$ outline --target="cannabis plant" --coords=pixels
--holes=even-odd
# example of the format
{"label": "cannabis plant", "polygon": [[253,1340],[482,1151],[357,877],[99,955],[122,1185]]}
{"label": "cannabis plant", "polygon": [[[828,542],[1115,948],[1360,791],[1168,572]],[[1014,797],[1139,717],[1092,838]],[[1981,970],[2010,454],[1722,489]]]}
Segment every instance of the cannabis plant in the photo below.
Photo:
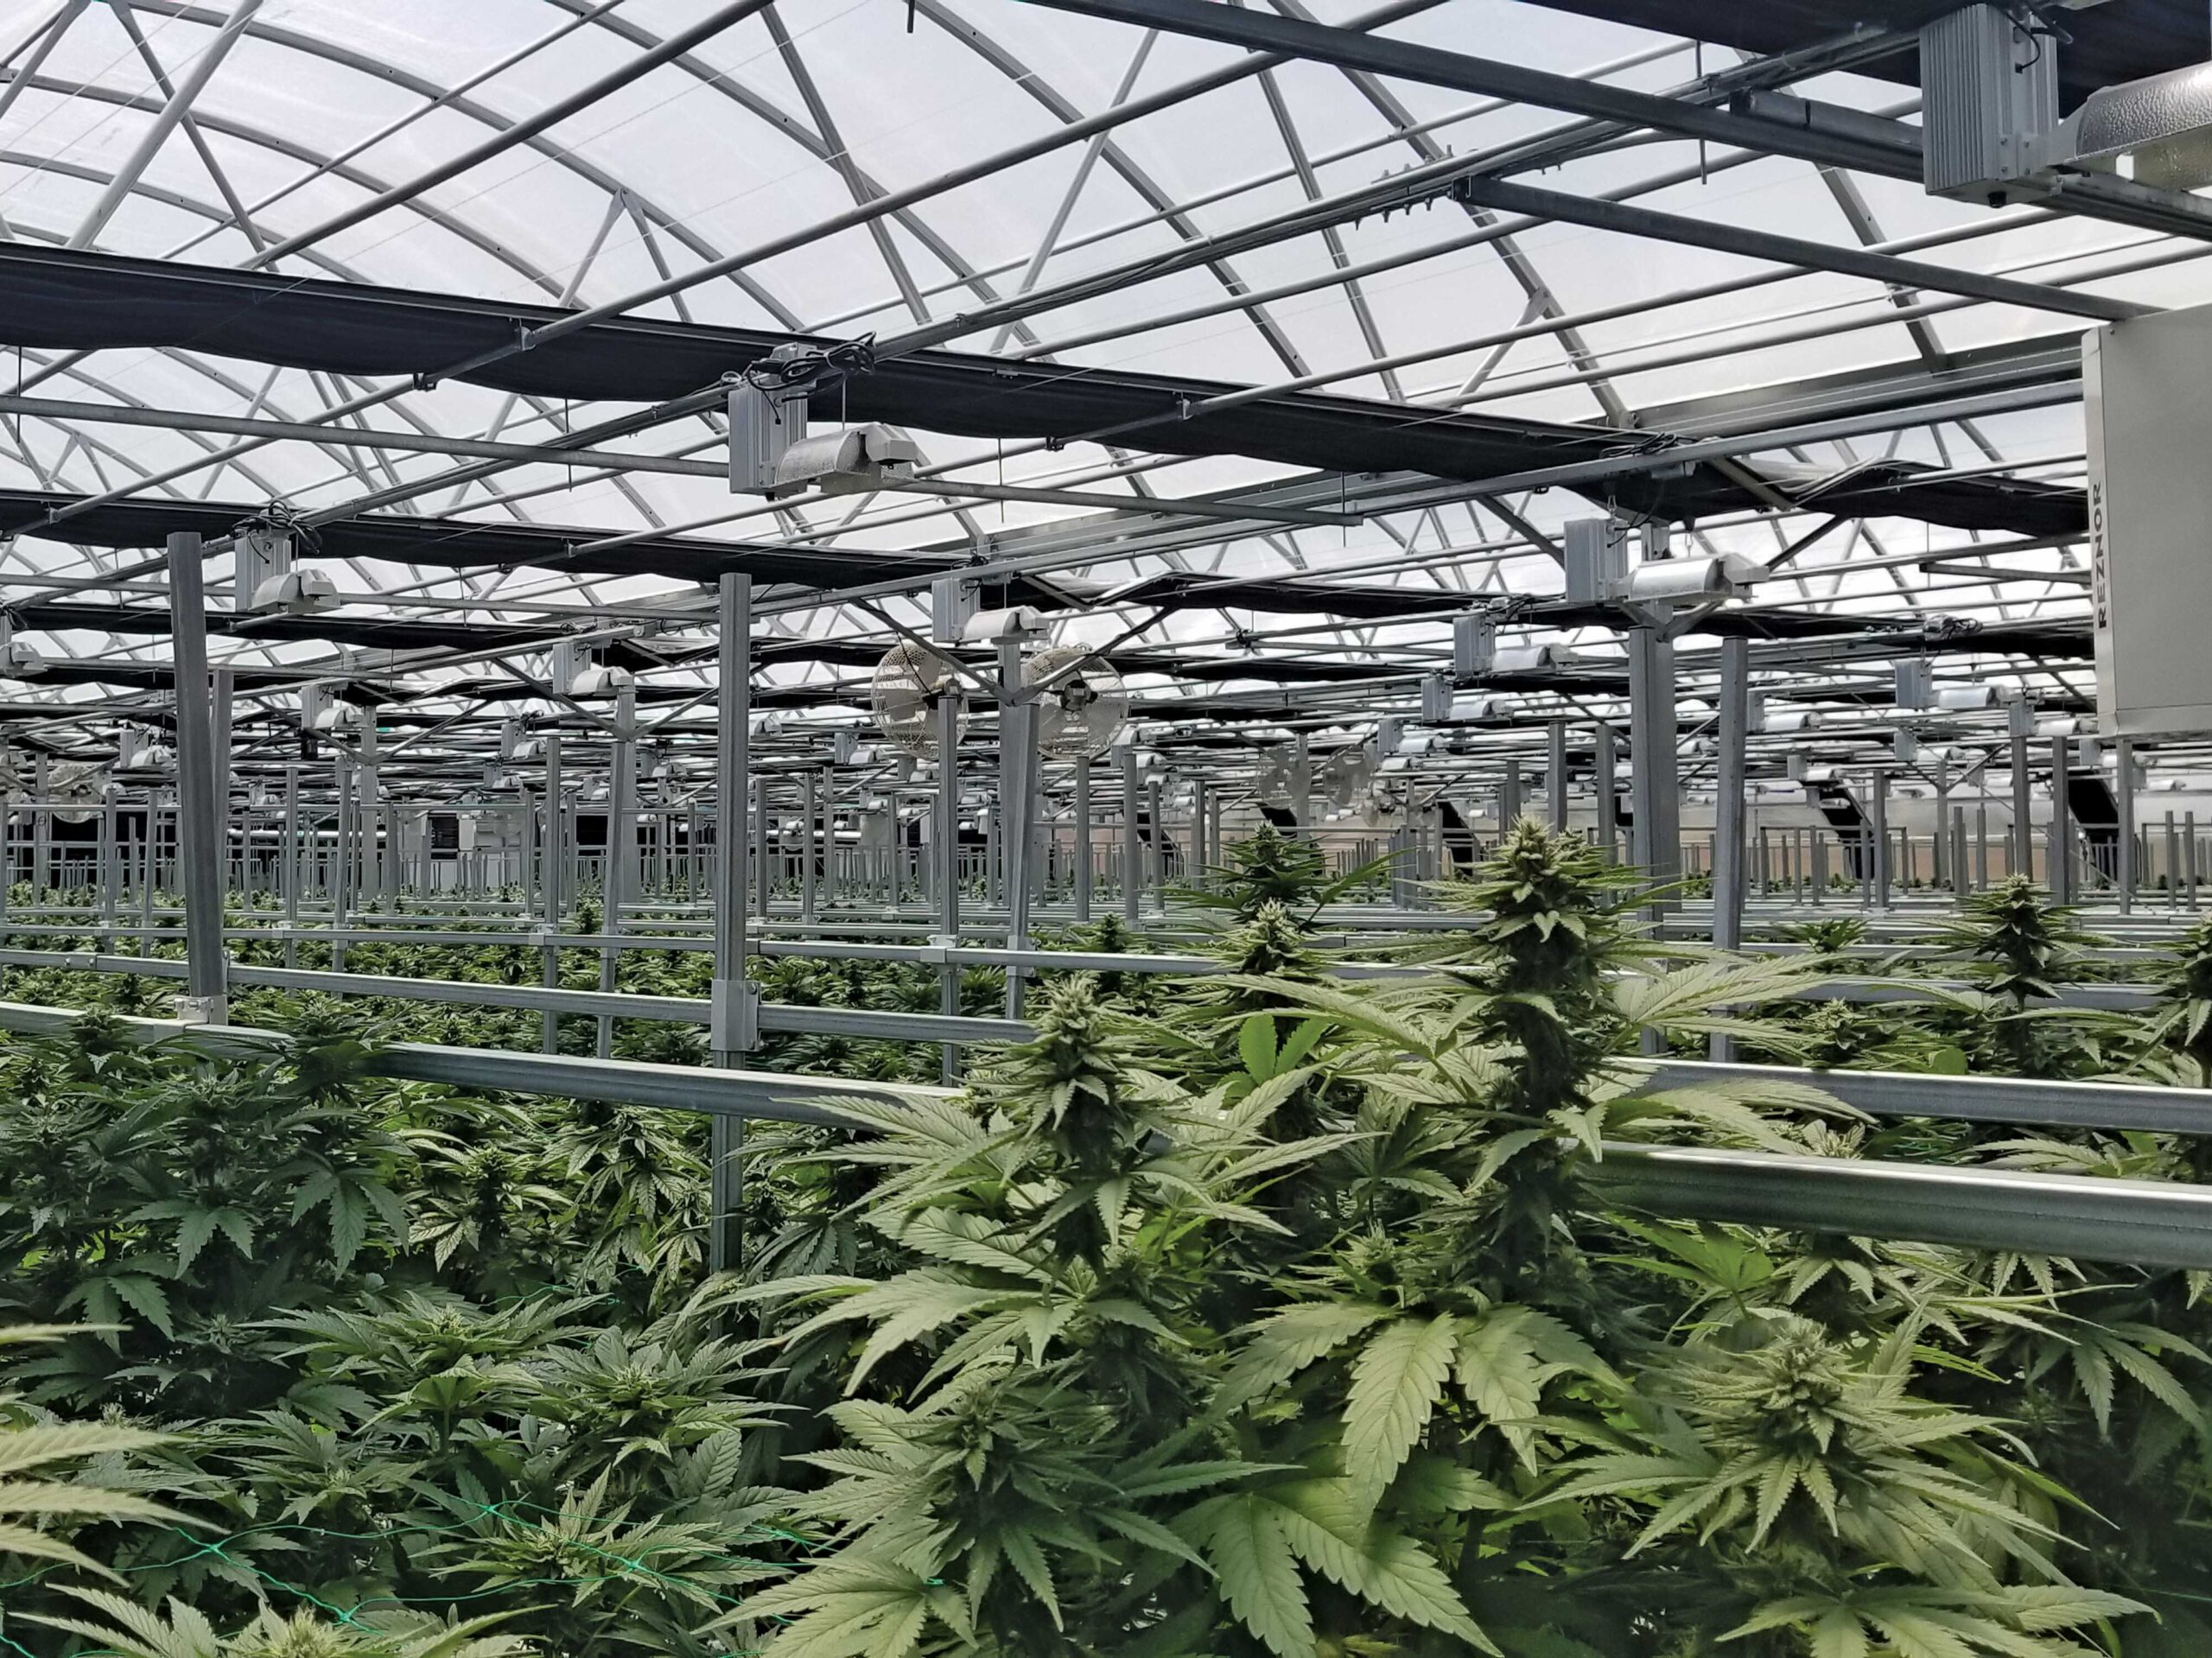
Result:
{"label": "cannabis plant", "polygon": [[1249,920],[1268,905],[1279,905],[1306,925],[1329,904],[1366,886],[1392,862],[1388,855],[1340,876],[1331,876],[1321,844],[1311,837],[1286,834],[1264,823],[1246,840],[1228,848],[1225,865],[1209,871],[1205,887],[1185,890],[1182,895],[1194,904],[1229,909],[1237,918]]}
{"label": "cannabis plant", "polygon": [[2047,893],[2024,875],[2015,875],[1966,899],[1962,918],[1946,930],[1950,950],[1982,984],[1982,996],[1956,1004],[1965,1017],[1964,1040],[1979,1069],[2029,1076],[2094,1075],[2103,1068],[2097,1038],[2115,1026],[2111,1020],[2033,1005],[2058,998],[2060,982],[2080,965],[2082,948],[2097,942],[2075,924],[2075,912],[2052,905]]}
{"label": "cannabis plant", "polygon": [[785,1340],[830,1327],[861,1325],[836,1421],[846,1445],[804,1458],[833,1477],[812,1502],[834,1545],[794,1579],[753,1598],[740,1621],[791,1620],[772,1636],[771,1654],[903,1654],[922,1647],[998,1655],[1210,1650],[1225,1630],[1285,1658],[1308,1658],[1327,1620],[1350,1634],[1392,1629],[1482,1638],[1434,1560],[1406,1533],[1382,1523],[1342,1471],[1240,1453],[1236,1426],[1249,1405],[1216,1394],[1226,1371],[1203,1312],[1212,1265],[1228,1237],[1273,1225],[1250,1202],[1273,1177],[1338,1147],[1340,1136],[1284,1146],[1258,1132],[1281,1089],[1255,1089],[1232,1107],[1221,1089],[1197,1097],[1119,1063],[1111,1015],[1082,977],[1046,989],[1034,1038],[988,1069],[967,1105],[849,1109],[875,1136],[855,1153],[884,1172],[868,1217],[912,1263],[886,1280],[818,1279],[760,1288],[805,1311]]}
{"label": "cannabis plant", "polygon": [[288,1617],[266,1608],[240,1629],[225,1634],[192,1606],[171,1600],[163,1617],[111,1591],[76,1587],[69,1592],[99,1619],[80,1615],[39,1617],[36,1622],[73,1634],[121,1658],[525,1658],[538,1649],[518,1637],[496,1633],[497,1616],[449,1623],[423,1615],[349,1616],[330,1622],[305,1610]]}
{"label": "cannabis plant", "polygon": [[[32,1560],[92,1572],[106,1569],[64,1534],[67,1529],[135,1521],[174,1521],[181,1516],[143,1496],[91,1480],[69,1477],[73,1467],[95,1458],[110,1459],[160,1444],[158,1434],[114,1424],[69,1422],[27,1408],[15,1396],[0,1392],[0,1572]],[[63,1327],[0,1326],[0,1348],[51,1342],[71,1332]]]}

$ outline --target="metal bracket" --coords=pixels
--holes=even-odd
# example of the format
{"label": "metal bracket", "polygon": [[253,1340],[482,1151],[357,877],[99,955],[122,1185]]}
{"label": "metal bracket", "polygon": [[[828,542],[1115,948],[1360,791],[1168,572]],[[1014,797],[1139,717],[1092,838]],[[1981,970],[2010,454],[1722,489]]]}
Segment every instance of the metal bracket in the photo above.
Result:
{"label": "metal bracket", "polygon": [[747,981],[717,978],[710,981],[709,1013],[710,1047],[717,1052],[750,1052],[760,1045],[760,988]]}
{"label": "metal bracket", "polygon": [[227,996],[196,997],[183,994],[176,999],[176,1012],[179,1021],[187,1026],[227,1026]]}

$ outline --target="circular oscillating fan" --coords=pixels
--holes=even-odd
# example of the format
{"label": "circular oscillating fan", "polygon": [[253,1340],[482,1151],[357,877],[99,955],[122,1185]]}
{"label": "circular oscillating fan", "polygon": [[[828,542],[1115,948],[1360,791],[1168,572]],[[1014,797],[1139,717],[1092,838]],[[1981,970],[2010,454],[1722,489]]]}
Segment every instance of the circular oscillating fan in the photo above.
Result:
{"label": "circular oscillating fan", "polygon": [[[1119,675],[1106,663],[1078,646],[1046,646],[1028,656],[1023,665],[1023,683],[1033,687],[1061,676],[1035,700],[1038,753],[1050,759],[1070,760],[1094,757],[1105,753],[1127,721],[1130,700]],[[1071,672],[1063,672],[1075,664],[1083,664]]]}
{"label": "circular oscillating fan", "polygon": [[91,823],[99,815],[101,788],[104,779],[100,768],[90,763],[60,761],[50,765],[48,780],[48,798],[59,806],[75,805],[79,810],[58,810],[55,815],[60,821],[74,824]]}
{"label": "circular oscillating fan", "polygon": [[54,813],[56,820],[74,824],[88,823],[99,815],[101,787],[105,779],[102,768],[90,762],[53,761],[47,771],[44,791],[40,791],[34,762],[28,757],[10,756],[0,766],[0,792],[10,800],[38,801],[60,808]]}
{"label": "circular oscillating fan", "polygon": [[[872,683],[871,701],[874,721],[883,741],[904,753],[923,758],[934,757],[938,746],[936,706],[944,696],[950,694],[954,671],[945,662],[913,643],[903,641],[887,651],[876,668]],[[958,698],[960,708],[957,730],[964,734],[967,721],[965,698]]]}

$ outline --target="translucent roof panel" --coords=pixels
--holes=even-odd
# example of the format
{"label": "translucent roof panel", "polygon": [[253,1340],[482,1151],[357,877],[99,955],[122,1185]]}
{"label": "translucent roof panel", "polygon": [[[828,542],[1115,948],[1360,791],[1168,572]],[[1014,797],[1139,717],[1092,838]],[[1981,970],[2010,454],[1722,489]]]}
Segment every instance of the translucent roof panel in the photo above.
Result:
{"label": "translucent roof panel", "polygon": [[[1913,181],[1645,130],[1592,132],[1580,114],[1142,29],[1014,0],[116,0],[112,5],[0,0],[0,224],[16,242],[532,304],[1000,357],[1077,386],[1109,376],[1167,376],[1494,421],[1529,456],[1491,479],[1289,466],[1252,447],[1192,454],[1156,430],[1015,436],[914,426],[927,486],[768,502],[729,494],[716,410],[641,421],[639,409],[212,356],[192,345],[18,352],[18,410],[0,430],[0,488],[571,526],[582,540],[661,531],[728,543],[959,556],[1102,591],[1160,572],[1364,582],[1498,600],[1557,596],[1560,526],[1616,505],[1616,486],[1542,475],[1569,436],[1600,457],[1736,439],[1714,476],[1736,495],[1694,514],[1695,544],[1765,561],[1821,525],[1817,481],[1889,461],[1948,474],[2080,482],[2080,411],[2060,395],[1930,420],[1912,414],[1990,388],[2052,384],[2084,326],[2079,305],[2004,302],[1961,291],[1946,273],[2152,308],[2201,302],[2206,243],[2026,206],[1994,209],[1930,197]],[[1916,119],[1911,88],[1849,71],[1796,76],[1745,53],[1517,0],[1390,6],[1282,0],[1266,10],[1678,100],[1722,71],[1879,123]],[[2086,599],[2053,537],[2011,556],[2023,579],[1961,584],[1901,559],[2039,538],[1870,507],[1758,596],[1796,606],[2078,619]],[[660,575],[440,567],[357,559],[332,572],[352,607],[398,615],[434,599],[481,619],[646,603],[696,615],[699,589]],[[1221,606],[1117,615],[1135,644],[1223,651],[1254,644],[1432,664],[1447,636],[1433,618],[1357,631],[1331,613]],[[1449,187],[1456,169],[1743,233],[1920,261],[1927,284],[1469,204]],[[128,556],[71,543],[66,518],[25,537],[10,556],[28,594]],[[869,609],[790,600],[771,625],[795,634],[874,636],[922,611],[911,590]],[[701,464],[617,472],[566,463],[546,447],[614,422],[636,455]],[[146,643],[57,629],[55,652],[120,660]],[[345,446],[225,426],[305,421],[366,435]],[[345,651],[227,642],[240,661],[348,661]],[[1098,628],[1076,605],[1052,626]]]}

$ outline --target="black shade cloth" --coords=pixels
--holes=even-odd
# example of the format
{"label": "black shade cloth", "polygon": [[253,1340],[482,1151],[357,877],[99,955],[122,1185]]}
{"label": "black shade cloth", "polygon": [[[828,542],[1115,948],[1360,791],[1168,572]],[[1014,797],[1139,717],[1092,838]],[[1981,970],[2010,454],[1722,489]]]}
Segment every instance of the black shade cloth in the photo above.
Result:
{"label": "black shade cloth", "polygon": [[[1470,414],[1309,392],[1265,397],[1220,411],[1185,413],[1207,399],[1246,388],[1179,377],[1003,361],[986,355],[935,351],[900,357],[817,391],[812,413],[823,421],[876,421],[974,438],[1061,440],[1141,422],[1116,441],[1172,455],[1235,454],[1320,472],[1414,472],[1464,482],[1607,457],[1626,442],[1648,447],[1654,435]],[[427,292],[141,260],[17,242],[0,244],[0,344],[51,349],[178,347],[286,366],[366,376],[435,376],[571,314],[557,309]],[[603,321],[454,377],[503,391],[565,400],[659,403],[704,389],[791,341],[781,334],[627,317]],[[1759,494],[1715,467],[1700,464],[1675,477],[1649,473],[1615,478],[1592,488],[1593,499],[1684,521],[1760,504]],[[1947,485],[1932,523],[2039,534],[2009,517],[2020,504],[1984,480]],[[1923,504],[1908,484],[1885,496],[1885,511],[1919,517]],[[1707,12],[1765,11],[1771,0],[1757,6],[1699,9],[1700,24],[1716,22]]]}
{"label": "black shade cloth", "polygon": [[[485,523],[378,514],[332,522],[312,531],[312,549],[321,556],[467,569],[512,565],[610,575],[645,575],[709,583],[725,573],[749,574],[757,581],[821,588],[844,588],[954,569],[962,559],[930,554],[820,551],[680,537],[652,537],[601,552],[576,554],[577,544],[603,538],[605,530],[509,523]],[[71,494],[0,490],[0,535],[33,534],[67,543],[113,549],[159,549],[171,532],[192,531],[210,538],[226,536],[264,511],[260,505],[153,499],[109,502],[47,528],[48,512],[83,499]]]}
{"label": "black shade cloth", "polygon": [[[385,650],[453,649],[528,649],[560,637],[556,629],[319,615],[244,615],[211,609],[206,616],[212,632],[277,642],[327,641]],[[33,601],[10,607],[18,625],[27,629],[167,636],[173,631],[170,612],[149,607]]]}
{"label": "black shade cloth", "polygon": [[[1550,8],[1768,54],[1784,53],[1831,40],[1860,26],[1916,30],[1928,21],[1957,9],[1961,0],[1736,0],[1717,4],[1711,0],[1542,0]],[[2212,36],[2202,0],[2125,0],[2056,15],[2072,39],[2056,46],[2062,102],[2069,111],[2089,91],[2212,58]],[[1861,67],[1861,73],[1916,86],[1920,84],[1916,50],[1910,48]]]}

